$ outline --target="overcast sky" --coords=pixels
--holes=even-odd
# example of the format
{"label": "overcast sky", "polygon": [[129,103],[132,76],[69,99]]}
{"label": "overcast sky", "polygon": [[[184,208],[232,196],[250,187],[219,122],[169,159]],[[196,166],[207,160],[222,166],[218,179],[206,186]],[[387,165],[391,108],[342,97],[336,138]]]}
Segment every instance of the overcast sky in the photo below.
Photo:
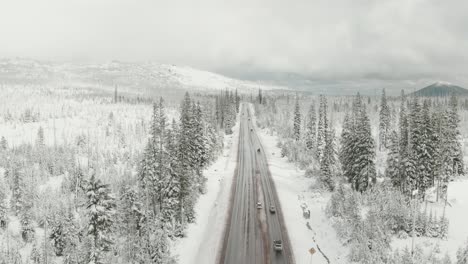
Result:
{"label": "overcast sky", "polygon": [[468,0],[298,0],[235,0],[231,1],[213,0],[180,1],[176,0],[144,0],[48,0],[14,1],[0,0],[0,57],[26,57],[51,60],[107,61],[112,60],[137,61],[152,61],[186,65],[219,72],[254,75],[258,73],[295,73],[317,80],[381,80],[385,82],[419,82],[423,80],[441,79],[463,85],[467,85],[468,61]]}

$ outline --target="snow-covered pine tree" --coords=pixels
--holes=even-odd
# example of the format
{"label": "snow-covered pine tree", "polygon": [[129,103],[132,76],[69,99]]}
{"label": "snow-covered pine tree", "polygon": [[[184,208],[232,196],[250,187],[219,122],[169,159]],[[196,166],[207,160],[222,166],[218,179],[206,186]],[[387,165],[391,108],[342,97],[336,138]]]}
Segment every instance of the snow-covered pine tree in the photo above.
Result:
{"label": "snow-covered pine tree", "polygon": [[333,143],[334,137],[332,129],[328,129],[325,140],[326,144],[325,145],[323,157],[320,163],[320,179],[321,181],[329,191],[333,191],[335,188],[335,183],[333,179],[332,171],[331,167],[335,162],[335,156],[334,141]]}
{"label": "snow-covered pine tree", "polygon": [[421,114],[420,130],[422,138],[421,139],[421,145],[418,146],[418,171],[419,177],[418,184],[418,188],[423,199],[424,198],[425,192],[428,188],[432,187],[433,183],[434,171],[436,170],[434,161],[436,156],[436,142],[434,142],[434,133],[435,133],[433,125],[434,124],[431,118],[430,107],[430,103],[428,99],[423,101],[423,106]]}
{"label": "snow-covered pine tree", "polygon": [[354,189],[361,192],[366,191],[368,187],[370,182],[375,182],[376,176],[376,172],[374,160],[375,158],[375,145],[374,140],[372,136],[371,131],[370,121],[366,111],[366,107],[362,105],[360,110],[356,124],[356,141],[354,150],[355,152],[355,159],[351,163],[353,167],[354,173],[357,177],[353,182]]}
{"label": "snow-covered pine tree", "polygon": [[399,188],[402,186],[402,180],[399,173],[400,159],[399,140],[398,135],[396,131],[392,131],[389,136],[389,147],[388,145],[389,152],[387,158],[387,166],[385,172],[386,177],[389,178],[392,183],[394,187]]}
{"label": "snow-covered pine tree", "polygon": [[32,202],[32,198],[26,195],[23,197],[23,201],[22,208],[19,215],[20,219],[21,227],[21,233],[22,237],[25,242],[29,242],[33,241],[35,234],[34,224],[33,221]]}
{"label": "snow-covered pine tree", "polygon": [[379,120],[379,149],[381,150],[387,148],[388,138],[390,131],[390,124],[391,118],[390,113],[390,109],[387,103],[386,93],[384,88],[382,91],[381,103],[380,107]]}
{"label": "snow-covered pine tree", "polygon": [[43,126],[40,126],[37,133],[36,146],[40,148],[44,147],[45,143],[44,135],[44,131],[42,127]]}
{"label": "snow-covered pine tree", "polygon": [[309,109],[307,117],[306,131],[305,136],[305,140],[306,146],[308,150],[313,150],[315,146],[316,136],[316,112],[314,103],[312,102]]}
{"label": "snow-covered pine tree", "polygon": [[6,150],[8,148],[8,144],[7,141],[4,136],[2,136],[0,142],[0,150]]}
{"label": "snow-covered pine tree", "polygon": [[192,140],[193,126],[192,105],[190,97],[188,93],[186,93],[181,106],[180,124],[178,136],[178,160],[180,167],[179,182],[180,186],[179,199],[180,210],[183,222],[185,217],[192,221],[194,216],[193,207],[194,200],[188,199],[193,190],[193,186],[195,186],[195,182],[193,168],[195,152],[191,140]]}
{"label": "snow-covered pine tree", "polygon": [[353,120],[347,112],[344,118],[343,126],[341,134],[341,148],[339,154],[339,158],[342,165],[343,174],[347,179],[350,184],[354,178],[351,161],[353,157],[354,151],[353,149],[355,136]]}
{"label": "snow-covered pine tree", "polygon": [[121,189],[118,207],[119,208],[118,213],[119,224],[118,229],[121,235],[126,238],[127,242],[123,245],[124,249],[120,254],[124,259],[125,262],[130,262],[136,260],[139,251],[138,247],[139,245],[139,241],[143,237],[142,223],[145,217],[145,213],[143,203],[139,200],[142,198],[134,188],[130,186],[126,186]]}
{"label": "snow-covered pine tree", "polygon": [[410,152],[409,147],[409,119],[407,111],[407,102],[404,90],[401,90],[401,102],[399,116],[399,141],[400,159],[399,172],[401,180],[401,184],[400,190],[406,193],[409,193],[409,190],[407,186],[407,180],[409,172],[408,173],[409,157]]}
{"label": "snow-covered pine tree", "polygon": [[347,115],[345,117],[342,134],[342,146],[340,154],[340,160],[342,164],[343,173],[354,190],[362,191],[366,190],[370,180],[375,179],[375,166],[373,160],[375,156],[374,143],[371,133],[369,119],[367,115],[365,106],[362,102],[362,98],[358,92],[353,101],[351,116]]}
{"label": "snow-covered pine tree", "polygon": [[196,174],[196,183],[200,192],[204,192],[206,178],[203,177],[202,170],[208,163],[207,151],[205,148],[206,143],[205,140],[205,131],[204,124],[201,107],[199,103],[193,103],[192,108],[193,117],[192,124],[193,133],[191,133],[192,137],[191,142],[194,153],[193,154],[193,168]]}
{"label": "snow-covered pine tree", "polygon": [[78,228],[75,223],[72,213],[68,210],[64,209],[54,216],[51,222],[49,238],[50,238],[56,256],[65,256],[65,260],[70,257],[70,251],[75,251],[77,244]]}
{"label": "snow-covered pine tree", "polygon": [[294,111],[293,133],[293,137],[295,141],[299,141],[301,136],[301,114],[299,102],[298,98],[296,95],[296,99]]}
{"label": "snow-covered pine tree", "polygon": [[23,180],[23,174],[21,169],[19,169],[19,164],[14,163],[10,169],[13,178],[12,191],[12,208],[14,211],[15,215],[19,216],[20,215],[24,205],[24,200],[25,188]]}
{"label": "snow-covered pine tree", "polygon": [[103,264],[105,259],[104,254],[110,250],[110,246],[113,242],[111,235],[111,229],[114,222],[115,208],[116,206],[115,199],[111,193],[108,185],[101,182],[101,180],[96,180],[94,173],[93,173],[88,181],[82,186],[87,198],[86,206],[88,218],[87,234],[91,240],[91,247],[88,252],[89,252],[88,264]]}
{"label": "snow-covered pine tree", "polygon": [[238,94],[237,88],[235,91],[235,99],[236,113],[238,113],[240,109],[240,96]]}
{"label": "snow-covered pine tree", "polygon": [[164,210],[164,189],[166,184],[167,164],[168,155],[164,147],[165,142],[166,120],[163,101],[161,97],[159,102],[154,104],[153,109],[153,114],[151,126],[151,137],[147,144],[141,164],[138,177],[143,196],[145,197],[146,208],[152,210],[155,215]]}
{"label": "snow-covered pine tree", "polygon": [[456,264],[468,264],[468,239],[464,244],[464,245],[460,247],[457,251],[456,256],[457,254],[457,260]]}
{"label": "snow-covered pine tree", "polygon": [[410,104],[409,113],[407,117],[408,123],[408,140],[407,151],[404,156],[402,162],[404,163],[405,179],[405,185],[404,192],[408,195],[419,188],[420,176],[419,170],[420,161],[419,156],[421,152],[422,136],[422,132],[420,131],[422,119],[421,118],[421,107],[418,98],[414,97]]}
{"label": "snow-covered pine tree", "polygon": [[319,117],[318,119],[317,140],[317,159],[319,162],[323,158],[323,154],[326,143],[325,141],[326,139],[326,134],[328,129],[327,110],[327,102],[326,98],[322,95],[320,95]]}
{"label": "snow-covered pine tree", "polygon": [[448,118],[449,116],[449,132],[450,138],[449,140],[450,144],[452,161],[453,165],[453,171],[454,175],[460,175],[464,173],[463,158],[463,154],[461,149],[459,125],[460,119],[458,112],[458,100],[455,94],[452,94],[449,101]]}
{"label": "snow-covered pine tree", "polygon": [[262,104],[262,90],[260,89],[259,88],[258,95],[257,99],[259,104]]}
{"label": "snow-covered pine tree", "polygon": [[179,129],[177,124],[173,118],[171,129],[168,129],[166,136],[167,148],[169,155],[169,179],[166,191],[166,196],[167,200],[166,204],[167,206],[162,217],[164,222],[168,222],[174,219],[180,223],[182,220],[180,213],[180,191],[181,186],[180,182],[181,178],[181,167],[180,163],[178,159],[179,155],[178,154],[179,149],[178,144]]}

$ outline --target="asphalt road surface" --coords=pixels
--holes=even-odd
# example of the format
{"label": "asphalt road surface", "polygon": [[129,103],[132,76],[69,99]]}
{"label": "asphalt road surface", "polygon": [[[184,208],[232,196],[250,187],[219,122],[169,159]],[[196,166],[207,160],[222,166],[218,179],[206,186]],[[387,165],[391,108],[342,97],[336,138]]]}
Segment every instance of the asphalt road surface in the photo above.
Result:
{"label": "asphalt road surface", "polygon": [[[224,236],[224,240],[219,263],[228,264],[259,264],[294,263],[286,228],[285,227],[281,208],[270,172],[264,150],[257,135],[248,106],[244,104],[241,106],[238,157],[238,162],[233,182],[228,221]],[[273,249],[273,240],[282,240],[283,250],[279,252]],[[269,206],[275,206],[277,213],[270,213]],[[257,210],[257,202],[262,203],[262,208]]]}

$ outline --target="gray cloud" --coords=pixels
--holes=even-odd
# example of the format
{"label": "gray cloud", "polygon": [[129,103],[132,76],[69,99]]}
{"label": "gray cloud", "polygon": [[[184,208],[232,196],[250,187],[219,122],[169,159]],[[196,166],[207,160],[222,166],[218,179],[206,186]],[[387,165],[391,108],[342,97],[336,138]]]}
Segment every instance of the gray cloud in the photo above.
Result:
{"label": "gray cloud", "polygon": [[464,85],[468,84],[466,73],[468,68],[468,28],[468,1],[412,0],[377,1],[373,0],[297,0],[293,1],[257,0],[218,1],[214,0],[183,1],[147,0],[136,1],[124,0],[41,0],[27,1],[19,0],[0,4],[0,57],[20,56],[56,60],[84,60],[99,61],[116,59],[134,61],[145,61],[152,60],[166,63],[183,64],[216,71],[263,76],[267,73],[293,73],[313,79],[330,80],[377,80],[409,82],[443,79]]}

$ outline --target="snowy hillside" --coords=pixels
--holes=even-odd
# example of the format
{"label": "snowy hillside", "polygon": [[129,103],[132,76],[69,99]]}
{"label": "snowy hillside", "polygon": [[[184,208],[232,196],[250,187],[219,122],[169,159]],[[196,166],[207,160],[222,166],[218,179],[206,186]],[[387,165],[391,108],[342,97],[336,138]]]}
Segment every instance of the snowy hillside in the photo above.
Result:
{"label": "snowy hillside", "polygon": [[285,87],[268,85],[260,83],[229,78],[222,75],[189,67],[154,63],[150,62],[146,63],[131,63],[115,61],[102,64],[49,63],[25,59],[0,59],[0,83],[13,84],[37,84],[52,83],[68,85],[77,84],[88,86],[96,86],[113,88],[116,85],[120,87],[127,88],[138,91],[169,89],[198,90],[213,90],[236,89],[245,92],[249,92],[260,88],[264,90],[279,89],[286,89]]}

